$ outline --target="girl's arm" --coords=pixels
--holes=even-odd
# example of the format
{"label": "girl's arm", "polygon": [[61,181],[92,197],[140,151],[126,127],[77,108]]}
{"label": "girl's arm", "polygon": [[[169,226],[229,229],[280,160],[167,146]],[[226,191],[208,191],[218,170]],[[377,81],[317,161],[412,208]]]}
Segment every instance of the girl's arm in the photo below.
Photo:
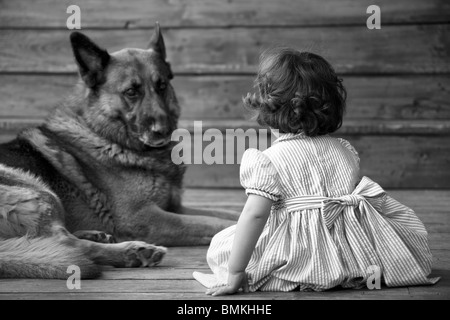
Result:
{"label": "girl's arm", "polygon": [[256,195],[251,194],[248,198],[237,224],[232,250],[228,266],[229,272],[228,282],[227,286],[209,289],[206,293],[215,296],[235,293],[242,287],[244,292],[248,292],[248,284],[245,270],[248,264],[257,242],[268,219],[273,201],[269,199]]}

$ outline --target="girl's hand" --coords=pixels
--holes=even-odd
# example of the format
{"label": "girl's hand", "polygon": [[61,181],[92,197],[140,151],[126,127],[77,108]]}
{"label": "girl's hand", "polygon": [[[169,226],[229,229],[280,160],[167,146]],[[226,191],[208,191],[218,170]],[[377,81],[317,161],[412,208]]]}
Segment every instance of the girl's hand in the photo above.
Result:
{"label": "girl's hand", "polygon": [[228,279],[228,285],[220,287],[212,288],[206,291],[207,295],[217,296],[234,294],[242,288],[245,293],[249,292],[248,280],[247,276],[245,272],[238,272],[240,273],[229,274]]}

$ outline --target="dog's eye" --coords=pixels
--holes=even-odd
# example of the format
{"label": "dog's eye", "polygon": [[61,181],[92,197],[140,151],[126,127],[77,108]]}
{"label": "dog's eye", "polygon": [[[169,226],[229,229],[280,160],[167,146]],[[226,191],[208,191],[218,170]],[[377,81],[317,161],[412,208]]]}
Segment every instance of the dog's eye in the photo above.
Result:
{"label": "dog's eye", "polygon": [[131,98],[136,98],[138,95],[138,91],[136,89],[132,88],[128,89],[123,93],[128,97]]}

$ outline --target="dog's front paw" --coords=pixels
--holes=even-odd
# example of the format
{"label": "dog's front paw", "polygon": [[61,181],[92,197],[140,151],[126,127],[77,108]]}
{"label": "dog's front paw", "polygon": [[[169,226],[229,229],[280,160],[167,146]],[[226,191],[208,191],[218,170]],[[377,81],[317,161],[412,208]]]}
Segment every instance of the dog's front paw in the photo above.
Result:
{"label": "dog's front paw", "polygon": [[157,246],[138,241],[127,242],[127,248],[125,252],[125,267],[151,267],[159,264],[162,260],[167,251],[168,250],[164,247]]}

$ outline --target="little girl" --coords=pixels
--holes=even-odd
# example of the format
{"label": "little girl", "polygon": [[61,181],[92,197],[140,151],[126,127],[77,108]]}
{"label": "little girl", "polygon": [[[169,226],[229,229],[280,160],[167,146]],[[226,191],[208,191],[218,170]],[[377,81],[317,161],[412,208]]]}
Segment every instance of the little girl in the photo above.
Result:
{"label": "little girl", "polygon": [[431,271],[432,259],[424,226],[412,210],[393,199],[376,183],[366,177],[359,178],[359,155],[347,140],[328,136],[341,127],[345,107],[346,91],[330,64],[318,55],[286,48],[279,48],[262,54],[256,83],[259,89],[259,95],[249,95],[243,100],[246,106],[257,111],[259,124],[280,130],[281,136],[264,152],[249,148],[243,155],[240,171],[241,184],[245,188],[248,199],[237,224],[222,231],[213,238],[207,254],[207,261],[214,274],[210,275],[194,272],[194,277],[208,289],[207,294],[215,295],[234,294],[241,289],[245,292],[261,291],[326,290],[339,285],[345,288],[360,288],[366,285],[367,279],[378,269],[381,273],[383,282],[388,286],[403,286],[433,284],[440,279],[427,279]]}

